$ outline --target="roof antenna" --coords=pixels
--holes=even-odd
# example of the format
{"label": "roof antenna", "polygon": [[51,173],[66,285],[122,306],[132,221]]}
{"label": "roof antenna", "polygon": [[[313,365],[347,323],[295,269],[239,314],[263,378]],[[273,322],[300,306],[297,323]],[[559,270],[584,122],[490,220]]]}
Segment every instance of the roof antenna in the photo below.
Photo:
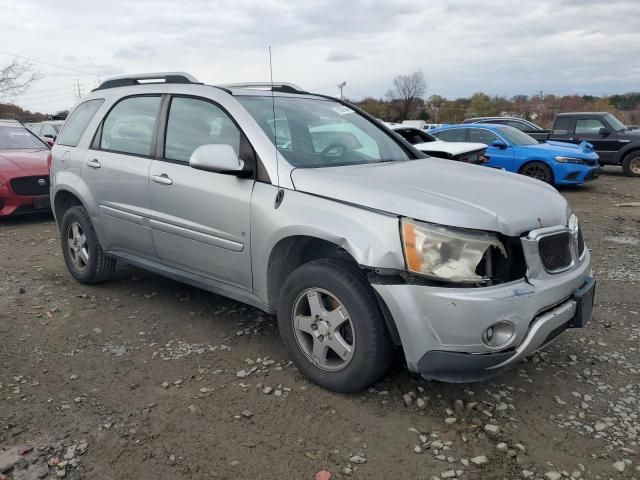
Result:
{"label": "roof antenna", "polygon": [[[277,129],[275,107],[274,87],[273,76],[272,57],[271,46],[268,47],[269,55],[269,65],[270,73],[271,93],[272,104],[273,122],[273,140],[275,151],[276,173],[277,179],[277,183],[278,187],[280,186],[279,177],[279,164],[277,144]],[[284,196],[284,190],[280,187],[276,195],[274,207],[277,209],[280,205]]]}

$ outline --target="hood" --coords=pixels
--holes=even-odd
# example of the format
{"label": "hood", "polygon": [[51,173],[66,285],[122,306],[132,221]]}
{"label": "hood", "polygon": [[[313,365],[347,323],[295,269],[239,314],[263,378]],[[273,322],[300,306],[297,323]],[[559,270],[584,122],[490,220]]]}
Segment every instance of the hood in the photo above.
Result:
{"label": "hood", "polygon": [[598,155],[594,151],[592,145],[587,142],[583,142],[579,144],[575,144],[566,142],[551,141],[547,141],[543,143],[533,145],[529,145],[519,148],[526,148],[530,155],[534,152],[538,154],[552,157],[555,156],[570,156],[582,159],[593,160],[597,159]]}
{"label": "hood", "polygon": [[43,148],[42,150],[26,149],[16,149],[0,150],[0,171],[34,170],[42,171],[43,170],[47,171],[47,158],[49,150]]}
{"label": "hood", "polygon": [[296,190],[394,214],[443,225],[497,232],[510,236],[517,236],[532,229],[544,226],[567,225],[569,210],[566,200],[552,187],[536,180],[517,174],[481,166],[434,158],[407,161],[323,168],[295,169],[290,174]]}
{"label": "hood", "polygon": [[448,142],[439,140],[437,141],[415,144],[414,143],[413,147],[423,152],[435,151],[449,153],[452,155],[458,155],[487,149],[487,145],[480,143],[454,142]]}

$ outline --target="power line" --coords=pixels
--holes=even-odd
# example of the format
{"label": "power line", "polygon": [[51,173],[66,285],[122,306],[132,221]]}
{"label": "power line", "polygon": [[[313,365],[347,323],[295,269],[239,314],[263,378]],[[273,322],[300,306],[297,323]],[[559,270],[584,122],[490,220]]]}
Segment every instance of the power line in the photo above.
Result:
{"label": "power line", "polygon": [[27,60],[31,62],[47,65],[53,67],[85,74],[94,76],[100,79],[100,75],[94,73],[81,70],[70,67],[63,66],[43,61],[21,55],[0,50],[0,54],[4,54],[10,56]]}

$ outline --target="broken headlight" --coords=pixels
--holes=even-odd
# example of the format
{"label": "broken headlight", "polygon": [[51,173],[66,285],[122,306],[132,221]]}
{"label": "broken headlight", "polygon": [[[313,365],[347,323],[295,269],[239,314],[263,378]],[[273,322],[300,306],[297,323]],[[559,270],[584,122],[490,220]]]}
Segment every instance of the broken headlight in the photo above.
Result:
{"label": "broken headlight", "polygon": [[485,283],[491,280],[490,270],[477,268],[484,259],[490,263],[490,255],[493,250],[507,258],[506,250],[495,234],[458,229],[418,222],[404,217],[401,221],[402,240],[406,264],[408,271],[436,280],[465,283]]}

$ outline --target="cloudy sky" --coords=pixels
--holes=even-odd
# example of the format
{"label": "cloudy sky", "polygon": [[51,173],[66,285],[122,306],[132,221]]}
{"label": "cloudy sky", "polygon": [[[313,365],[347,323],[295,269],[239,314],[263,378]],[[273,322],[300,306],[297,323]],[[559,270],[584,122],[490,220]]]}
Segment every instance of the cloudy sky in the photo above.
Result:
{"label": "cloudy sky", "polygon": [[[85,93],[110,75],[156,71],[187,71],[208,84],[268,80],[268,45],[273,49],[274,80],[294,82],[309,90],[338,95],[337,82],[347,81],[345,94],[353,99],[384,95],[394,76],[422,69],[428,82],[428,95],[439,94],[448,97],[467,96],[477,91],[502,95],[546,93],[611,94],[640,89],[640,14],[637,0],[540,0],[536,1],[478,0],[421,1],[417,0],[232,0],[182,0],[176,3],[157,0],[62,0],[55,2],[39,0],[0,0],[0,67],[13,59],[8,53],[31,58],[44,77],[27,92],[12,101],[33,110],[49,112],[73,106],[78,83]],[[65,70],[35,60],[69,68]]]}

